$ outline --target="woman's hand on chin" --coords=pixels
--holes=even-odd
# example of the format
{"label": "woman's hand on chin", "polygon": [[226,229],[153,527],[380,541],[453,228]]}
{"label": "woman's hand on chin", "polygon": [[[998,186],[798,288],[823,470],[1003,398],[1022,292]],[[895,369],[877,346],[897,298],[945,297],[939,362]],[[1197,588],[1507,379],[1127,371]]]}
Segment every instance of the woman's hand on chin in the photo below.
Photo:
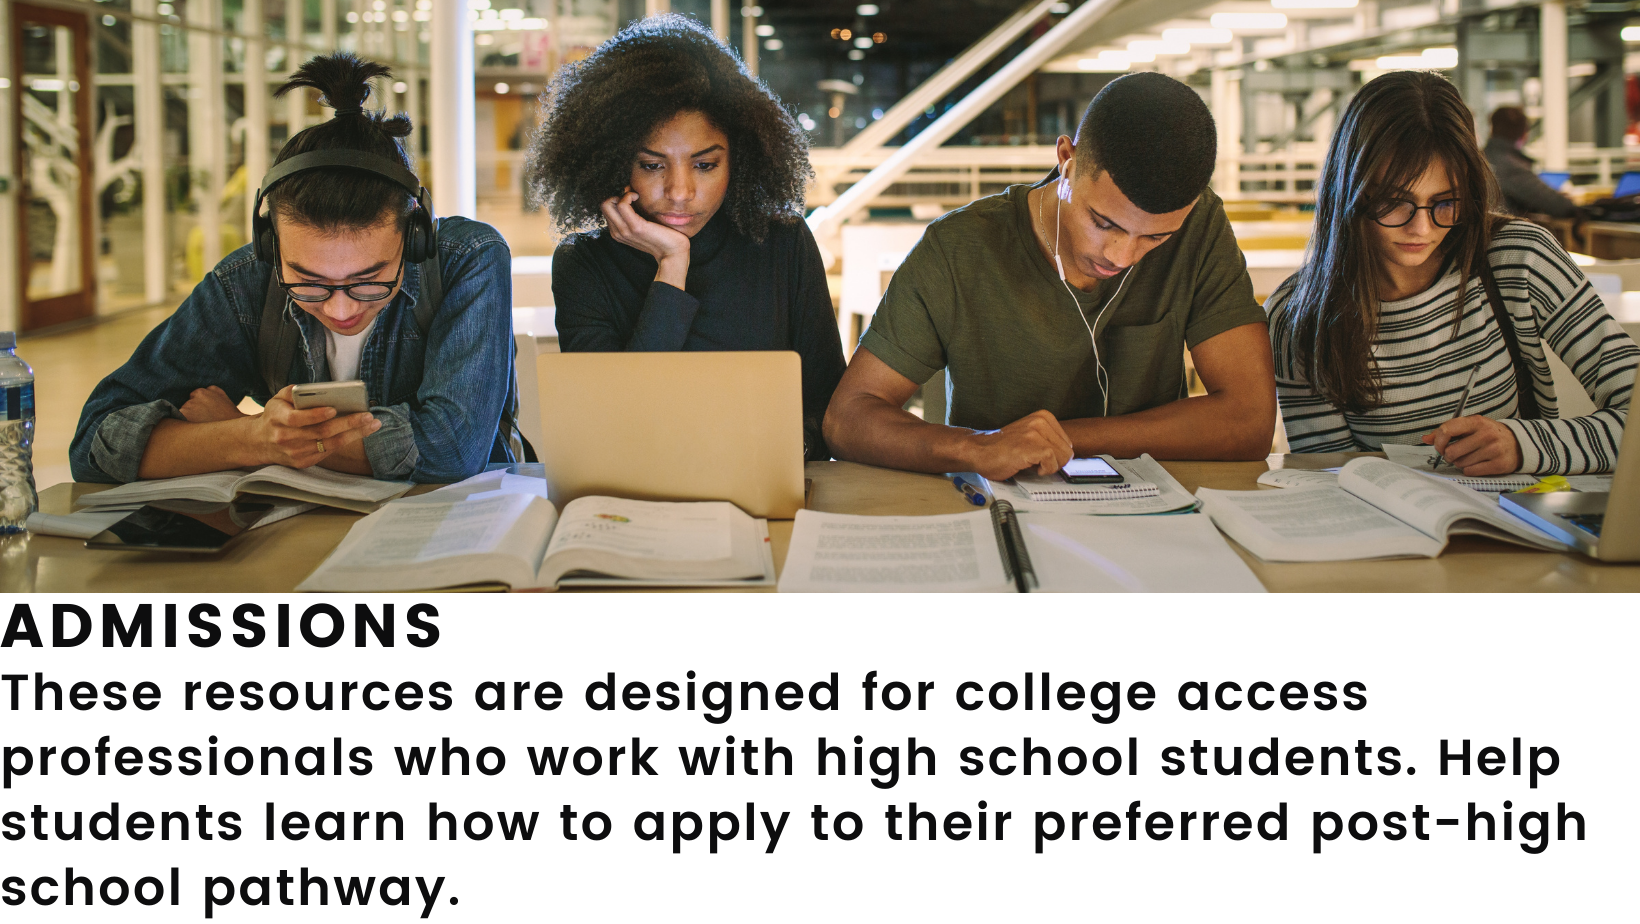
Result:
{"label": "woman's hand on chin", "polygon": [[639,195],[629,190],[622,195],[604,201],[599,207],[615,240],[655,257],[659,265],[656,279],[683,290],[689,261],[690,238],[681,232],[662,224],[651,221],[638,214],[633,207]]}

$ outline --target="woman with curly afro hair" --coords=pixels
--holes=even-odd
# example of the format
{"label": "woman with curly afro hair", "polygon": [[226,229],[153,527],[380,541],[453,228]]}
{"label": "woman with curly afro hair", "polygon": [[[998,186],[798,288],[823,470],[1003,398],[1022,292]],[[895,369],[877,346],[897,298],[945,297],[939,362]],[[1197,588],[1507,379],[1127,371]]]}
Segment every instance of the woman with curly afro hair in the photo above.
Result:
{"label": "woman with curly afro hair", "polygon": [[554,253],[553,287],[561,349],[568,351],[795,350],[801,356],[806,456],[827,458],[819,424],[845,366],[819,251],[802,217],[805,187],[811,176],[804,134],[774,96],[748,74],[735,53],[694,20],[666,13],[630,25],[582,60],[562,67],[543,96],[544,119],[531,144],[528,183],[565,237]]}

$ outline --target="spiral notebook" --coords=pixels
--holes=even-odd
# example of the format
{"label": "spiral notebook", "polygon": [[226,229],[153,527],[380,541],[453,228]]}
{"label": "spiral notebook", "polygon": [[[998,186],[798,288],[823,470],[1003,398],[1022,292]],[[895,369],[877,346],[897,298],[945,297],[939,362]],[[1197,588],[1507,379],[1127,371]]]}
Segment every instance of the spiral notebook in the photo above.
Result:
{"label": "spiral notebook", "polygon": [[1150,482],[1127,482],[1115,484],[1075,484],[1067,482],[1056,474],[1051,476],[1021,475],[1014,478],[1014,483],[1025,492],[1031,501],[1085,501],[1126,500],[1155,497],[1161,494],[1158,485]]}

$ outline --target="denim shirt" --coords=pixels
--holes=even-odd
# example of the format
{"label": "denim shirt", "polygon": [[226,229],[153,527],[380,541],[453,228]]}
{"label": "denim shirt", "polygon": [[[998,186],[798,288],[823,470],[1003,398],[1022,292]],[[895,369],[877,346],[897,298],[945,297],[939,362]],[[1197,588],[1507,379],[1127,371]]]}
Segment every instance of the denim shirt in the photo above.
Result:
{"label": "denim shirt", "polygon": [[[487,224],[452,216],[439,221],[439,262],[445,293],[423,342],[414,317],[415,301],[421,291],[420,266],[406,264],[401,289],[365,336],[357,377],[365,382],[373,414],[383,425],[363,440],[364,449],[376,479],[440,483],[457,481],[482,471],[488,461],[514,461],[511,434],[498,433],[504,407],[516,415],[517,401],[511,329],[510,251],[501,235]],[[69,453],[73,477],[80,482],[134,482],[153,427],[164,418],[183,419],[179,410],[195,389],[217,384],[235,404],[248,395],[264,406],[271,397],[258,368],[258,331],[272,267],[257,261],[249,244],[223,259],[170,317],[151,331],[128,361],[99,384],[85,404]],[[288,374],[290,384],[329,381],[324,325],[286,299],[286,310],[301,330],[301,343]]]}

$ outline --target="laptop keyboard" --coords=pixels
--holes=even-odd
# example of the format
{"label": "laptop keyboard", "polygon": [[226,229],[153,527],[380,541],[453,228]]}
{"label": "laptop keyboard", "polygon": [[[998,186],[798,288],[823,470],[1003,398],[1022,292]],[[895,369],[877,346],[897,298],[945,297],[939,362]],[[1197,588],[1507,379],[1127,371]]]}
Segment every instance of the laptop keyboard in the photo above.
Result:
{"label": "laptop keyboard", "polygon": [[1588,513],[1590,514],[1563,515],[1564,518],[1593,536],[1599,538],[1604,517],[1604,513]]}

